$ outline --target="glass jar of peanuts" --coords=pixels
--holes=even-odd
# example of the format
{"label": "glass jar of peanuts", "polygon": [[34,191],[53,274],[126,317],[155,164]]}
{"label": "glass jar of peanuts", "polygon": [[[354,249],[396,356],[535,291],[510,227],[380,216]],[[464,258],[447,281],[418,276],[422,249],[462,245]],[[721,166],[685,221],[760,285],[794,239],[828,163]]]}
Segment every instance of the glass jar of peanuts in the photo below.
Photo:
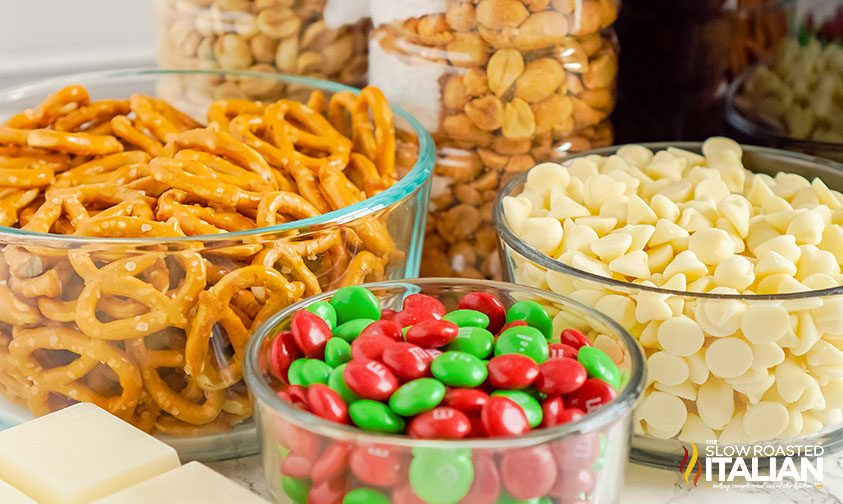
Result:
{"label": "glass jar of peanuts", "polygon": [[373,0],[372,16],[375,27],[370,44],[370,82],[376,82],[394,102],[412,111],[432,133],[440,149],[428,221],[422,275],[498,278],[501,274],[496,235],[492,222],[492,205],[497,189],[517,173],[531,168],[535,163],[610,144],[613,136],[607,118],[613,107],[617,52],[611,27],[617,15],[617,0],[462,0],[395,2],[391,0]]}
{"label": "glass jar of peanuts", "polygon": [[568,160],[563,166],[545,162],[502,189],[494,215],[505,251],[507,273],[515,282],[564,294],[611,316],[637,338],[647,357],[647,384],[637,411],[632,459],[675,469],[683,458],[682,442],[731,444],[822,445],[827,454],[843,447],[843,199],[843,165],[828,160],[775,149],[742,146],[727,138],[712,138],[704,143],[631,145],[600,150]]}
{"label": "glass jar of peanuts", "polygon": [[[158,30],[158,63],[166,69],[247,70],[305,75],[357,86],[365,84],[367,67],[367,40],[370,24],[368,17],[368,0],[156,0],[156,15]],[[236,93],[252,99],[262,98],[262,88],[249,81],[226,80],[212,83],[224,89],[220,93],[230,97]]]}

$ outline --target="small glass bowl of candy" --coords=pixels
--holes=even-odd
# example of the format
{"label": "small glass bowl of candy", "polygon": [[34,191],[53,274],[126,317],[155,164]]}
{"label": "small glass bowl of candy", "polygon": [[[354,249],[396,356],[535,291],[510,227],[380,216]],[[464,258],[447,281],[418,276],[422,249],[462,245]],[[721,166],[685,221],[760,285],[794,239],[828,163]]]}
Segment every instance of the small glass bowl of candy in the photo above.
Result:
{"label": "small glass bowl of candy", "polygon": [[632,425],[632,410],[644,384],[643,355],[628,333],[603,314],[567,298],[528,287],[498,282],[463,279],[416,279],[342,288],[291,306],[265,322],[248,345],[245,375],[255,399],[267,481],[275,501],[303,503],[453,503],[518,502],[611,503],[619,500]]}

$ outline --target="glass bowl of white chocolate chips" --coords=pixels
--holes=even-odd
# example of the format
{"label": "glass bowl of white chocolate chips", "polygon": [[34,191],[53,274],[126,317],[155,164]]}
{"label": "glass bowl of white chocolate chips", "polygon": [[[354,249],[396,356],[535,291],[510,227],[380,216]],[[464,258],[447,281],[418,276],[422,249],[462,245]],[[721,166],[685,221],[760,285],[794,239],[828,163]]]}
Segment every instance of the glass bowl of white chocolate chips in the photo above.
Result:
{"label": "glass bowl of white chocolate chips", "polygon": [[843,193],[843,164],[807,155],[766,148],[744,146],[721,136],[701,143],[665,143],[611,147],[568,158],[562,165],[545,162],[510,182],[500,193],[494,209],[507,274],[512,281],[569,296],[614,318],[638,340],[647,355],[647,385],[637,409],[632,461],[676,469],[688,444],[710,445],[822,446],[826,454],[843,445]]}

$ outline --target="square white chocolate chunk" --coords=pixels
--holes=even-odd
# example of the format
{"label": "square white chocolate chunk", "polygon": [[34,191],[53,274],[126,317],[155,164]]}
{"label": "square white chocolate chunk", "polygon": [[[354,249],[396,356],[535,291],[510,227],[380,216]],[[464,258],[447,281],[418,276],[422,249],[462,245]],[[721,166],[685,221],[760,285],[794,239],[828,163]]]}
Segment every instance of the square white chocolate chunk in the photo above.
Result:
{"label": "square white chocolate chunk", "polygon": [[91,404],[81,403],[0,432],[0,480],[6,481],[42,504],[87,504],[97,499],[156,476],[179,466],[178,456],[173,448]]}
{"label": "square white chocolate chunk", "polygon": [[36,502],[28,497],[18,490],[2,480],[0,480],[0,503],[5,504],[37,504]]}
{"label": "square white chocolate chunk", "polygon": [[213,504],[267,504],[264,500],[237,484],[200,463],[192,462],[178,468],[99,500],[93,504],[185,504],[190,503]]}

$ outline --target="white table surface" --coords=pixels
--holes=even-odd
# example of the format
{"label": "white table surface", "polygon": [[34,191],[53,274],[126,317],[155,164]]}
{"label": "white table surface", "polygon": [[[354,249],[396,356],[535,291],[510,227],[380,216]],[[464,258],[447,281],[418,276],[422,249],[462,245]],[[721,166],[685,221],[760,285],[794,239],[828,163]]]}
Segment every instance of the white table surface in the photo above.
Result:
{"label": "white table surface", "polygon": [[[749,491],[733,489],[726,491],[701,484],[696,488],[690,489],[680,480],[678,472],[669,472],[628,464],[624,489],[620,504],[843,504],[843,456],[825,457],[824,464],[824,483],[822,487],[806,489],[753,490]],[[259,456],[251,457],[207,464],[208,465],[265,498],[269,499]]]}

